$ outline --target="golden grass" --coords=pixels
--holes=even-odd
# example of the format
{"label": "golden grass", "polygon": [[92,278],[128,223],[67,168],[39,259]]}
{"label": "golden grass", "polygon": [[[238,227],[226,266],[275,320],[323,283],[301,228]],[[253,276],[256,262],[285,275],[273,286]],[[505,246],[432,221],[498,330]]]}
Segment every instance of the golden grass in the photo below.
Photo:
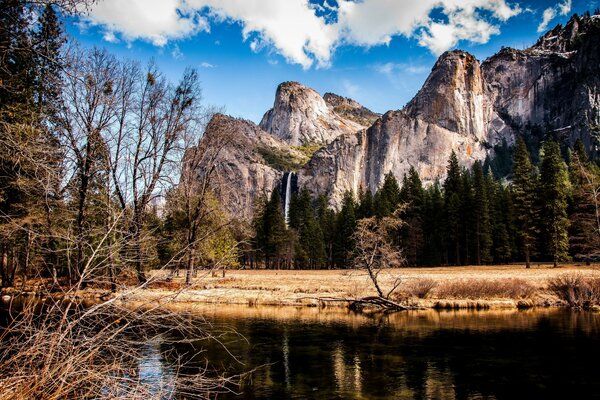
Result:
{"label": "golden grass", "polygon": [[[567,265],[557,268],[541,265],[526,270],[522,265],[503,265],[499,266],[478,266],[392,269],[383,271],[379,277],[384,289],[391,286],[396,277],[401,276],[403,283],[398,290],[413,303],[426,308],[507,308],[558,305],[561,299],[547,288],[549,281],[566,273],[577,273],[590,278],[600,278],[600,265],[587,266]],[[178,303],[261,305],[282,305],[320,307],[324,305],[322,299],[353,299],[376,294],[366,272],[353,270],[327,270],[309,271],[287,270],[230,270],[223,279],[220,273],[213,276],[208,272],[200,272],[191,288],[175,298]],[[170,289],[157,284],[155,288],[135,294],[146,299],[163,297]],[[166,271],[156,271],[151,274],[158,280],[166,277]],[[345,306],[345,302],[327,302],[328,306],[336,305]],[[185,278],[175,278],[173,287]]]}

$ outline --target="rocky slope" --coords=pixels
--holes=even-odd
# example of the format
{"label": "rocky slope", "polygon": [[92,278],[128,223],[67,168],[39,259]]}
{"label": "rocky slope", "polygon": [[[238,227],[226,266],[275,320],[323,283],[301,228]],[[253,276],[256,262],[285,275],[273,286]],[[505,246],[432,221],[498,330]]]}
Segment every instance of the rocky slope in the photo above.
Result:
{"label": "rocky slope", "polygon": [[385,173],[392,171],[399,180],[413,165],[426,183],[444,178],[447,160],[452,150],[456,152],[461,163],[467,166],[493,152],[493,146],[504,140],[510,145],[514,143],[517,134],[529,135],[534,127],[570,146],[580,137],[593,154],[597,152],[593,129],[600,124],[600,17],[582,17],[574,16],[564,28],[559,26],[546,34],[532,47],[526,50],[504,49],[481,64],[470,54],[460,51],[447,52],[440,57],[423,87],[403,110],[387,112],[367,130],[341,137],[315,154],[310,162],[300,173],[300,184],[309,188],[316,193],[328,193],[332,206],[338,206],[345,190],[376,189],[382,184]]}
{"label": "rocky slope", "polygon": [[564,27],[558,26],[544,35],[533,47],[523,51],[506,48],[484,62],[482,66],[483,75],[487,85],[487,96],[497,113],[514,131],[527,134],[527,126],[537,126],[571,146],[577,138],[581,138],[593,154],[597,151],[589,128],[600,125],[600,16],[584,17],[573,16]]}
{"label": "rocky slope", "polygon": [[[339,114],[335,111],[335,105],[329,103],[318,93],[312,89],[295,82],[286,82],[279,85],[277,89],[273,108],[266,112],[259,125],[262,129],[291,145],[297,146],[309,144],[325,144],[329,143],[342,134],[354,133],[368,126],[375,114],[350,99],[346,99],[348,106],[343,106],[337,102]],[[360,115],[369,115],[370,117],[354,117]],[[336,99],[343,99],[337,95]]]}
{"label": "rocky slope", "polygon": [[[222,165],[228,169],[229,184],[239,192],[224,199],[224,204],[235,212],[250,215],[256,194],[271,190],[278,182],[285,170],[298,170],[298,183],[316,193],[328,193],[332,206],[338,206],[345,190],[377,189],[386,173],[392,171],[400,180],[412,165],[426,183],[444,178],[447,161],[451,151],[455,151],[461,164],[468,167],[475,161],[493,153],[493,146],[504,141],[513,144],[517,135],[530,135],[534,128],[571,146],[577,138],[582,138],[592,154],[597,152],[594,131],[600,124],[600,16],[584,17],[574,16],[565,27],[559,26],[546,34],[532,47],[525,50],[505,49],[481,63],[470,54],[460,51],[447,52],[440,57],[422,88],[404,109],[385,113],[379,116],[352,100],[328,93],[322,97],[315,91],[295,82],[285,82],[278,87],[273,108],[266,113],[258,127],[246,121],[233,120],[227,123],[230,130],[240,130],[240,147],[226,151]],[[306,148],[319,149],[314,154]]]}
{"label": "rocky slope", "polygon": [[[252,216],[255,200],[260,196],[270,194],[271,190],[278,185],[282,178],[285,170],[298,167],[297,163],[306,163],[306,156],[273,136],[262,130],[252,122],[234,118],[217,113],[208,124],[200,146],[219,147],[217,156],[213,164],[209,165],[205,163],[201,165],[199,174],[214,168],[213,188],[217,191],[217,196],[231,214],[238,218],[249,220]],[[212,158],[206,157],[207,162]]]}

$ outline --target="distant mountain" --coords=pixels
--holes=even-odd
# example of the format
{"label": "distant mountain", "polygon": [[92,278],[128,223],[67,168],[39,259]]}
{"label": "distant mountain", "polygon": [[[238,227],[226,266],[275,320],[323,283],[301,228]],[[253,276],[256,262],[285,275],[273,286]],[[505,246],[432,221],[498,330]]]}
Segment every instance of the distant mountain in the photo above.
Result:
{"label": "distant mountain", "polygon": [[277,89],[273,108],[267,111],[259,125],[261,129],[272,134],[291,145],[326,144],[344,134],[351,134],[370,125],[377,115],[354,101],[330,93],[324,98],[318,93],[312,89],[295,82],[286,82],[279,85]]}
{"label": "distant mountain", "polygon": [[[600,16],[580,16],[574,15],[565,26],[558,26],[541,37],[535,45],[525,50],[506,48],[481,63],[474,56],[462,51],[445,52],[437,61],[421,90],[403,109],[378,115],[353,100],[328,93],[322,97],[315,91],[296,82],[284,82],[278,87],[273,108],[266,113],[259,126],[219,115],[214,118],[236,131],[243,144],[232,144],[238,152],[227,150],[217,162],[217,171],[227,172],[228,184],[237,191],[235,202],[224,197],[223,202],[235,215],[250,216],[256,195],[269,193],[280,181],[285,171],[297,171],[299,186],[308,188],[314,193],[326,193],[333,206],[339,206],[344,191],[366,189],[376,190],[382,182],[385,174],[391,170],[399,180],[413,165],[426,183],[445,177],[446,164],[451,151],[455,150],[462,165],[469,166],[476,160],[494,155],[494,148],[504,142],[513,146],[517,135],[523,135],[533,150],[548,137],[556,138],[565,146],[572,146],[577,138],[581,138],[592,155],[598,153],[596,131],[600,125]],[[206,135],[211,135],[214,120],[208,127]],[[269,135],[274,140],[267,144]]]}

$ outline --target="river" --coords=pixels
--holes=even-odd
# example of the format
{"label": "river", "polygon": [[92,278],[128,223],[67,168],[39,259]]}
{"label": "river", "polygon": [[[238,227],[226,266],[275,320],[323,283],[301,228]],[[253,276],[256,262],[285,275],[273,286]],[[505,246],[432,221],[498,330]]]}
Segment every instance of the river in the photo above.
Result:
{"label": "river", "polygon": [[[367,316],[334,309],[279,307],[213,306],[195,310],[213,325],[210,329],[220,339],[192,341],[189,345],[178,344],[176,348],[158,345],[148,350],[148,358],[140,361],[147,376],[160,381],[173,372],[169,365],[177,354],[190,365],[183,371],[193,374],[195,365],[205,365],[205,360],[230,375],[255,370],[238,385],[230,388],[238,393],[221,395],[217,398],[268,399],[543,399],[551,398],[576,399],[600,398],[600,314],[553,309],[518,311],[423,311]],[[200,347],[204,351],[192,357]]]}

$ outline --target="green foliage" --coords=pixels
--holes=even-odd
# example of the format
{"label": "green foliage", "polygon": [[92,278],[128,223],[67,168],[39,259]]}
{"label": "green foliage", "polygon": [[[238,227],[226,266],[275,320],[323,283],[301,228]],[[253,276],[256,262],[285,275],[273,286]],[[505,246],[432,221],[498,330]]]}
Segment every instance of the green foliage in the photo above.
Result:
{"label": "green foliage", "polygon": [[490,251],[492,243],[488,194],[489,194],[483,172],[482,165],[478,160],[473,164],[473,178],[474,200],[473,209],[475,224],[474,228],[475,242],[475,261],[477,265],[491,261],[491,256]]}
{"label": "green foliage", "polygon": [[263,256],[266,268],[279,268],[289,264],[293,255],[293,243],[284,220],[281,197],[277,188],[272,191],[270,198],[264,206],[259,208],[259,212],[255,217],[255,241],[256,250]]}
{"label": "green foliage", "polygon": [[555,141],[550,141],[544,144],[543,151],[543,156],[540,169],[540,190],[543,220],[542,229],[546,255],[552,256],[555,266],[559,261],[568,261],[568,229],[567,202],[571,188],[566,165],[562,158],[559,145]]}
{"label": "green foliage", "polygon": [[513,174],[512,193],[515,215],[515,220],[518,232],[525,257],[528,268],[531,255],[535,250],[535,246],[539,229],[539,213],[536,195],[538,188],[538,176],[531,162],[530,157],[525,143],[520,137],[517,142],[517,147],[515,151],[513,167]]}
{"label": "green foliage", "polygon": [[390,172],[385,175],[383,185],[377,192],[374,197],[373,204],[374,202],[374,212],[376,216],[380,217],[390,216],[396,209],[400,201],[400,188],[397,180],[393,174]]}
{"label": "green foliage", "polygon": [[296,150],[303,154],[306,160],[304,163],[311,159],[314,154],[323,147],[323,145],[319,143],[309,142],[307,143],[302,144],[304,145],[292,147]]}
{"label": "green foliage", "polygon": [[333,262],[336,268],[344,269],[351,266],[352,253],[354,246],[352,236],[356,228],[356,204],[353,193],[347,191],[344,195],[340,212],[337,214],[335,224],[335,240],[333,246]]}
{"label": "green foliage", "polygon": [[257,147],[257,151],[268,165],[280,171],[288,172],[297,170],[306,164],[308,157],[295,155],[287,150],[260,145]]}

